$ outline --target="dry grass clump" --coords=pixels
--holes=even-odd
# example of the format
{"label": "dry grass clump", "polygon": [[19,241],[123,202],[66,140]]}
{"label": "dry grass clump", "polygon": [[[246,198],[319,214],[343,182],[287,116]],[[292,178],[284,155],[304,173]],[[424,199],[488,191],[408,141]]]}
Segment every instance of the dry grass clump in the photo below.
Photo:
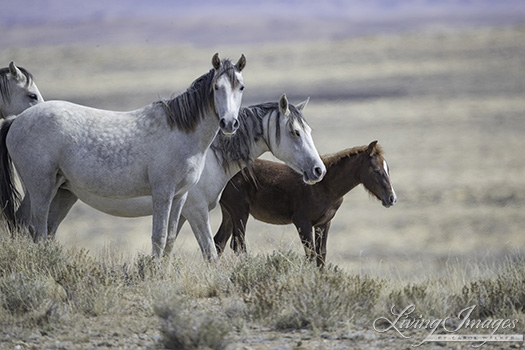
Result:
{"label": "dry grass clump", "polygon": [[229,342],[227,337],[232,327],[226,318],[220,313],[208,310],[204,310],[194,306],[187,300],[180,296],[174,298],[169,302],[159,302],[155,307],[155,312],[161,320],[161,342],[164,348],[169,349],[213,349],[218,350],[225,349]]}
{"label": "dry grass clump", "polygon": [[233,269],[231,280],[252,310],[250,316],[253,320],[264,320],[277,329],[299,329],[304,328],[320,330],[327,330],[335,327],[338,323],[347,322],[353,317],[374,304],[382,290],[383,282],[369,277],[349,276],[341,270],[333,266],[320,270],[313,264],[306,261],[304,257],[292,252],[284,252],[278,251],[266,256],[246,257]]}
{"label": "dry grass clump", "polygon": [[[140,323],[156,324],[160,335],[156,344],[169,349],[223,349],[232,344],[234,335],[250,332],[251,327],[268,327],[274,331],[306,329],[315,333],[336,331],[350,327],[370,327],[376,318],[386,316],[394,304],[398,311],[413,303],[417,309],[417,314],[430,319],[457,315],[462,309],[477,305],[470,316],[479,320],[509,318],[525,322],[525,259],[521,257],[509,259],[499,267],[477,266],[477,273],[470,277],[458,266],[448,268],[443,275],[415,283],[365,275],[351,275],[335,266],[319,269],[301,254],[280,250],[267,254],[226,257],[212,264],[183,255],[165,259],[154,259],[146,255],[137,255],[127,258],[111,255],[95,258],[83,250],[66,250],[58,242],[35,244],[27,237],[0,234],[0,324],[35,330],[48,334],[65,327],[75,327],[68,320],[81,318],[92,319],[113,319],[117,325],[122,317],[140,317]],[[491,272],[483,274],[479,272],[485,268]]]}
{"label": "dry grass clump", "polygon": [[62,306],[87,315],[98,315],[106,308],[109,297],[105,287],[113,283],[111,276],[106,273],[100,264],[87,254],[86,250],[78,250],[64,251],[61,246],[51,242],[35,245],[29,238],[19,235],[12,239],[1,233],[0,238],[0,291],[0,314],[21,317],[29,313],[48,313]]}

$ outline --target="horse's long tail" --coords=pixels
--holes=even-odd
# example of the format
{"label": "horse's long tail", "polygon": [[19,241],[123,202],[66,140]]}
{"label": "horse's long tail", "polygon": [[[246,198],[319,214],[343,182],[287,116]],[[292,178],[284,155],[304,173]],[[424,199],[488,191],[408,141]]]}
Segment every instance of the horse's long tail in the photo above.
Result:
{"label": "horse's long tail", "polygon": [[0,209],[7,222],[10,229],[13,230],[17,226],[16,222],[15,211],[20,203],[20,194],[15,187],[14,178],[14,171],[12,162],[6,146],[6,138],[9,130],[14,119],[12,118],[4,121],[0,129]]}

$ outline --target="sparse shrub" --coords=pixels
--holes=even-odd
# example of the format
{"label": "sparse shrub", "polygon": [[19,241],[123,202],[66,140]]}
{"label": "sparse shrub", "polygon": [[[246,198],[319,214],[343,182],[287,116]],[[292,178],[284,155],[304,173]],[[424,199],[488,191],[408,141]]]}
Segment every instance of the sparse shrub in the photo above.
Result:
{"label": "sparse shrub", "polygon": [[501,317],[510,315],[515,312],[525,312],[525,258],[510,260],[504,267],[502,272],[493,278],[489,278],[473,281],[465,285],[462,290],[461,296],[455,299],[461,304],[457,307],[463,307],[472,305],[476,305],[472,315],[473,317],[484,318],[495,316]]}
{"label": "sparse shrub", "polygon": [[350,277],[342,271],[336,268],[330,267],[321,270],[297,254],[289,252],[284,253],[277,251],[268,256],[246,257],[234,270],[232,277],[233,283],[238,286],[245,300],[251,307],[251,313],[252,319],[267,319],[276,329],[291,329],[310,328],[322,330],[330,329],[340,322],[345,322],[352,318],[355,313],[367,308],[374,303],[380,294],[383,285],[381,281],[365,277]]}
{"label": "sparse shrub", "polygon": [[179,350],[194,349],[211,349],[220,350],[225,349],[228,344],[227,334],[229,333],[231,327],[225,318],[215,313],[205,311],[190,307],[188,303],[179,297],[171,302],[156,306],[155,311],[161,320],[162,345],[167,349],[175,349]]}
{"label": "sparse shrub", "polygon": [[42,301],[54,298],[58,301],[65,302],[70,308],[88,315],[96,315],[104,312],[110,301],[111,290],[109,286],[116,281],[105,273],[101,263],[89,256],[86,250],[77,250],[65,251],[59,243],[52,241],[39,244],[33,243],[30,238],[22,235],[16,235],[12,238],[6,235],[0,235],[2,247],[0,251],[0,279],[2,283],[4,305],[10,310],[17,310],[22,313],[39,307]]}
{"label": "sparse shrub", "polygon": [[18,273],[3,277],[0,281],[0,301],[3,308],[14,314],[23,314],[38,309],[42,304],[46,300],[53,296],[52,291],[47,281],[34,277],[29,276],[24,273]]}

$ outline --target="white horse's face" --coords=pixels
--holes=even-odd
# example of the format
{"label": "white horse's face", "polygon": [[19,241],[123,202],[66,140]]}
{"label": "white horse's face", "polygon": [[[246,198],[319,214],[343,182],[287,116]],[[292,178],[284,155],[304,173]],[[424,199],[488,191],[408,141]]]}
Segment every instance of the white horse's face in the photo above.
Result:
{"label": "white horse's face", "polygon": [[[276,145],[272,145],[272,153],[297,172],[303,175],[303,181],[310,185],[321,181],[326,173],[326,168],[319,155],[311,135],[311,129],[306,123],[302,123],[296,118],[291,118],[287,100],[284,94],[279,101],[279,106],[281,113],[284,117],[279,119],[280,125],[280,142]],[[296,106],[298,114],[302,110],[307,103],[307,100]]]}
{"label": "white horse's face", "polygon": [[[215,69],[218,76],[213,87],[214,91],[214,98],[215,110],[219,117],[219,126],[223,134],[227,136],[231,136],[235,133],[239,126],[238,116],[242,101],[242,97],[244,89],[244,83],[242,75],[242,71],[245,66],[246,62],[244,55],[242,55],[238,62],[233,67],[223,67],[216,55],[212,61]],[[223,69],[229,69],[234,72],[224,72]]]}
{"label": "white horse's face", "polygon": [[4,103],[1,109],[1,113],[4,117],[13,115],[17,115],[21,113],[26,109],[38,103],[45,102],[39,90],[34,81],[29,82],[26,76],[22,73],[18,67],[11,63],[9,68],[10,72],[8,76],[8,81],[9,87],[8,89],[10,97],[3,99]]}

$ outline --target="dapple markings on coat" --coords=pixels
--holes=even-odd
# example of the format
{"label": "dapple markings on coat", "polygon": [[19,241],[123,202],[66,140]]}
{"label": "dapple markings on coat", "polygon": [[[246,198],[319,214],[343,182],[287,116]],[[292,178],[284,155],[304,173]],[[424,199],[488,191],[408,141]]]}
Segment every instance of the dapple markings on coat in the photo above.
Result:
{"label": "dapple markings on coat", "polygon": [[[65,216],[77,198],[87,202],[91,198],[131,198],[151,195],[153,216],[152,233],[152,253],[158,257],[163,255],[167,238],[175,230],[188,191],[198,180],[204,166],[205,153],[220,129],[226,135],[234,134],[238,126],[238,113],[241,105],[243,86],[242,71],[246,62],[243,55],[235,65],[228,60],[221,61],[216,53],[212,59],[213,68],[192,83],[186,91],[171,100],[161,100],[132,112],[118,112],[101,110],[78,105],[63,101],[44,102],[25,111],[16,118],[5,123],[0,131],[0,146],[4,155],[7,148],[8,157],[2,157],[0,170],[4,176],[9,170],[9,158],[14,164],[27,191],[26,197],[20,209],[19,222],[30,226],[34,232],[36,241],[47,238],[49,215]],[[12,202],[15,197],[11,187],[4,184],[0,192],[1,205]],[[7,218],[14,222],[17,218]]]}
{"label": "dapple markings on coat", "polygon": [[[326,171],[325,167],[316,149],[311,135],[311,131],[302,113],[307,101],[294,106],[289,103],[284,94],[277,103],[266,103],[243,108],[239,112],[239,127],[235,135],[228,137],[218,134],[206,154],[204,169],[197,184],[189,190],[181,215],[176,233],[168,237],[164,254],[170,254],[177,235],[185,221],[189,222],[205,258],[214,260],[217,256],[209,219],[209,211],[216,206],[223,189],[232,176],[246,166],[250,167],[253,160],[265,152],[269,151],[302,174],[304,182],[316,182],[321,180]],[[145,196],[136,198],[120,199],[96,197],[85,201],[97,209],[112,215],[128,217],[148,216],[152,214],[152,196]],[[50,232],[54,233],[59,223],[57,218],[49,217]]]}

